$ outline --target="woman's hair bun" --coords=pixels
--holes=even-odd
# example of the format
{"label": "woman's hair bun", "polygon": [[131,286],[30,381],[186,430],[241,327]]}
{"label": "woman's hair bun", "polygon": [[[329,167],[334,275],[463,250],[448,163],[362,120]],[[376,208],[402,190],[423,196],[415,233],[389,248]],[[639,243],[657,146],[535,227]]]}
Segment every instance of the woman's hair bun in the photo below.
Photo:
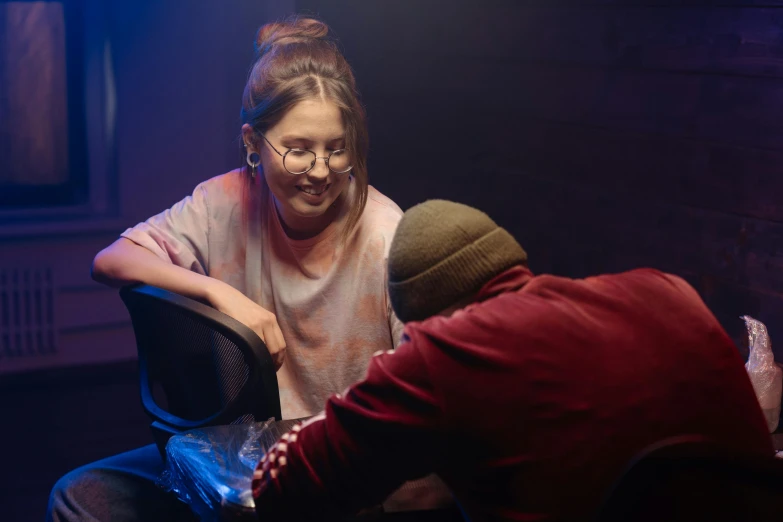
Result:
{"label": "woman's hair bun", "polygon": [[275,45],[281,43],[289,43],[305,41],[308,39],[323,39],[329,34],[329,29],[326,24],[313,18],[294,16],[279,22],[274,22],[263,25],[258,31],[256,38],[255,47],[256,53],[261,56]]}

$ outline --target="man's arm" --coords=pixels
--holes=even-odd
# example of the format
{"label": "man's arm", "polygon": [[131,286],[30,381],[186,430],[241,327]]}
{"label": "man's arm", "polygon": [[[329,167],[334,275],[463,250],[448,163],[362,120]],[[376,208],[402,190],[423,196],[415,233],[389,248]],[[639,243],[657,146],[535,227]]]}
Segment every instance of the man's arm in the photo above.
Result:
{"label": "man's arm", "polygon": [[438,458],[440,427],[440,405],[434,393],[423,358],[413,342],[405,339],[395,352],[386,352],[373,357],[365,380],[349,388],[342,396],[336,395],[329,399],[324,413],[284,435],[259,464],[254,475],[253,488],[257,513],[266,519],[353,514],[361,508],[380,503],[404,481],[421,477],[433,471]]}

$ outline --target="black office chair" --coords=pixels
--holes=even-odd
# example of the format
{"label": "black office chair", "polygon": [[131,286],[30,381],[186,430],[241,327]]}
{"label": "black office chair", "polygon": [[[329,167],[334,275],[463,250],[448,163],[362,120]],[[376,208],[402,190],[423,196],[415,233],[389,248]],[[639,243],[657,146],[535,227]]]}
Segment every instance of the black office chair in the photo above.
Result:
{"label": "black office chair", "polygon": [[697,436],[683,436],[665,440],[649,448],[636,458],[611,490],[596,519],[597,522],[673,522],[722,521],[760,522],[783,521],[783,460],[773,457],[734,453],[722,449]]}
{"label": "black office chair", "polygon": [[164,458],[166,443],[171,436],[186,430],[210,426],[281,419],[279,392],[274,363],[265,345],[255,332],[239,322],[205,304],[165,290],[147,285],[135,285],[121,288],[120,295],[131,316],[138,350],[141,395],[143,407],[153,420],[151,427],[155,441]]}

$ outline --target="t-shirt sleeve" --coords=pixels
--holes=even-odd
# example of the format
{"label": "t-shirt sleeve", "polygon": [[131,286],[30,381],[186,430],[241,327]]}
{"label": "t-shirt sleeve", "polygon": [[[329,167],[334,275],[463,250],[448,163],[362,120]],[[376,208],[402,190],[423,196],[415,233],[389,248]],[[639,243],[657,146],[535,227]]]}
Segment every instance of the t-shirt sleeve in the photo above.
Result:
{"label": "t-shirt sleeve", "polygon": [[209,208],[206,189],[203,183],[195,188],[193,194],[178,202],[170,208],[123,232],[122,236],[149,250],[162,259],[179,266],[201,274],[208,274],[209,268],[208,242],[209,228]]}
{"label": "t-shirt sleeve", "polygon": [[381,353],[373,358],[365,380],[349,388],[344,395],[330,398],[323,413],[283,436],[259,464],[254,475],[253,492],[259,516],[289,520],[307,519],[318,514],[350,514],[362,508],[378,504],[405,481],[419,478],[433,471],[438,466],[441,416],[441,408],[428,375],[425,363],[417,348],[410,342],[404,342],[396,351]]}

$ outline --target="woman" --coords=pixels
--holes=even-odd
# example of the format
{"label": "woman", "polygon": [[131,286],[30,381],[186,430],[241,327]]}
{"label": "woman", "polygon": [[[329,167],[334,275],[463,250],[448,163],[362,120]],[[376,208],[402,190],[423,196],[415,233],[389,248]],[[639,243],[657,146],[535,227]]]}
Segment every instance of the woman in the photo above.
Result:
{"label": "woman", "polygon": [[[112,287],[140,281],[208,302],[253,329],[265,342],[277,365],[283,418],[307,417],[322,410],[327,398],[363,377],[372,353],[395,347],[402,327],[391,310],[386,292],[385,258],[402,210],[367,184],[367,129],[351,69],[333,42],[327,39],[328,26],[310,18],[263,25],[256,40],[257,57],[246,85],[241,113],[244,167],[199,184],[191,195],[163,212],[124,232],[121,238],[95,256],[93,278]],[[153,484],[163,467],[155,446],[149,446],[83,467],[62,478],[51,492],[49,520],[165,520],[189,516],[188,509]]]}

